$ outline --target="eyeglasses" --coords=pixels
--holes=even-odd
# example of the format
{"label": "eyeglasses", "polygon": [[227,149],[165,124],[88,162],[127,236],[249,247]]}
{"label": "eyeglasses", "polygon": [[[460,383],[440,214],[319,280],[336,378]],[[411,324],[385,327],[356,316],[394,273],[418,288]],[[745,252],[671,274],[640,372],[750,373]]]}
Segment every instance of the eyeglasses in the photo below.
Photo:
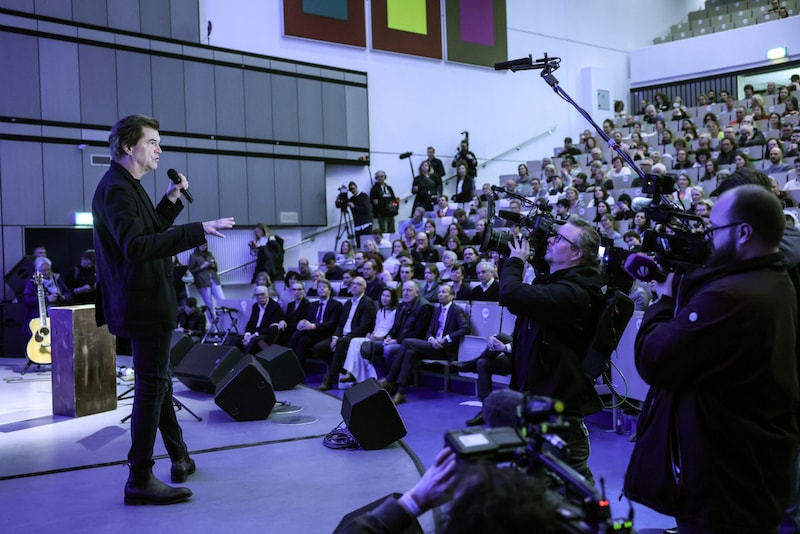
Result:
{"label": "eyeglasses", "polygon": [[738,226],[744,223],[740,222],[735,222],[729,224],[718,226],[707,226],[704,232],[704,237],[709,240],[712,239],[715,231]]}
{"label": "eyeglasses", "polygon": [[572,246],[577,248],[577,244],[572,241],[564,236],[563,234],[557,233],[553,236],[553,245],[557,244],[563,240],[570,244]]}

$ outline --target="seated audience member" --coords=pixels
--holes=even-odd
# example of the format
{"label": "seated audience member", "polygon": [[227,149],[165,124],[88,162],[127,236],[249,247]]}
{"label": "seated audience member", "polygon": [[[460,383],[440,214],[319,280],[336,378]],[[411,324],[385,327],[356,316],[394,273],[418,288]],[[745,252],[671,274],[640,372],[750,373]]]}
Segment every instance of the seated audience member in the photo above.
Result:
{"label": "seated audience member", "polygon": [[424,233],[428,236],[428,240],[429,244],[434,245],[444,245],[444,239],[436,233],[436,227],[435,223],[432,219],[428,219],[425,223],[425,228]]}
{"label": "seated audience member", "polygon": [[343,240],[340,245],[340,250],[336,257],[337,263],[347,263],[352,262],[354,256],[355,250],[349,240]]}
{"label": "seated audience member", "polygon": [[771,189],[778,198],[783,208],[788,208],[795,207],[795,204],[792,198],[785,191],[781,190],[779,185],[775,178],[770,176],[769,178],[771,186]]}
{"label": "seated audience member", "polygon": [[310,263],[308,258],[303,257],[298,260],[298,279],[302,281],[309,280],[311,279],[311,274]]}
{"label": "seated audience member", "polygon": [[325,274],[325,278],[329,280],[341,280],[345,270],[341,268],[337,263],[335,254],[332,252],[326,252],[323,257],[323,264],[326,269]]}
{"label": "seated audience member", "polygon": [[188,297],[179,308],[177,326],[175,331],[184,333],[197,341],[204,335],[206,328],[206,316],[204,312],[197,307],[197,300],[193,297]]}
{"label": "seated audience member", "polygon": [[457,356],[458,345],[462,337],[470,333],[470,326],[468,317],[461,307],[453,303],[454,295],[452,287],[445,285],[441,285],[438,292],[439,305],[435,309],[427,333],[427,340],[406,339],[403,343],[389,373],[381,383],[382,387],[394,394],[393,401],[396,405],[406,402],[406,389],[411,380],[414,367],[419,359],[428,358],[444,360],[455,360]]}
{"label": "seated audience member", "polygon": [[[471,290],[470,283],[464,280],[464,274],[465,270],[463,265],[456,265],[451,274],[451,284],[455,296],[455,300],[464,301],[469,301],[471,297]],[[437,294],[437,300],[438,298],[438,292]]]}
{"label": "seated audience member", "polygon": [[383,233],[379,227],[375,227],[372,232],[373,240],[378,248],[391,248],[391,242],[385,237]]}
{"label": "seated audience member", "polygon": [[[409,225],[401,232],[403,242],[407,250],[412,250],[416,245],[416,238],[417,232],[413,226]],[[423,225],[423,231],[424,229],[424,223]]]}
{"label": "seated audience member", "polygon": [[473,247],[469,246],[463,249],[463,261],[462,265],[464,269],[464,280],[471,281],[477,280],[476,268],[478,261],[478,255],[476,251]]}
{"label": "seated audience member", "polygon": [[350,285],[351,298],[343,306],[338,324],[331,337],[323,339],[314,344],[312,351],[319,358],[329,362],[327,373],[322,382],[317,389],[323,391],[329,390],[338,386],[339,374],[345,359],[349,345],[352,339],[365,336],[374,329],[375,325],[377,309],[374,301],[366,295],[367,284],[364,278],[357,276],[352,281]]}
{"label": "seated audience member", "polygon": [[294,271],[288,271],[283,278],[284,280],[284,288],[279,296],[279,299],[283,307],[285,307],[287,303],[293,300],[291,289],[293,283],[298,281],[298,274]]}
{"label": "seated audience member", "polygon": [[475,233],[471,239],[464,245],[470,244],[476,246],[481,246],[483,242],[485,232],[488,224],[487,219],[481,218],[476,222],[475,229]]}
{"label": "seated audience member", "polygon": [[366,296],[373,300],[374,302],[378,302],[382,291],[387,285],[378,277],[378,268],[377,263],[373,260],[367,260],[364,264],[362,272],[364,279],[366,282]]}
{"label": "seated audience member", "polygon": [[316,287],[318,282],[323,279],[326,279],[325,273],[319,270],[314,270],[311,274],[311,283],[309,288],[307,292],[308,296],[313,297],[317,297],[317,292]]}
{"label": "seated audience member", "polygon": [[786,176],[787,179],[786,184],[784,187],[784,191],[796,190],[800,190],[800,158],[796,158],[794,162],[794,169],[788,172]]}
{"label": "seated audience member", "polygon": [[424,231],[424,223],[425,221],[424,216],[426,211],[424,207],[419,206],[414,209],[412,218],[401,222],[399,226],[399,232],[403,235],[405,235],[406,230],[410,225],[413,229],[415,234]]}
{"label": "seated audience member", "polygon": [[581,150],[573,145],[573,141],[571,137],[564,137],[564,144],[563,149],[558,153],[557,157],[573,156],[581,154]]}
{"label": "seated audience member", "polygon": [[465,210],[461,208],[457,208],[453,213],[453,222],[458,225],[462,230],[468,230],[475,229],[475,222],[470,220]]}
{"label": "seated audience member", "polygon": [[362,382],[369,378],[378,378],[377,372],[371,361],[362,357],[361,348],[363,344],[373,342],[382,343],[385,338],[393,327],[397,311],[398,299],[395,291],[385,287],[382,291],[379,299],[374,329],[365,336],[351,339],[343,365],[346,374],[344,378],[340,378],[340,382]]}
{"label": "seated audience member", "polygon": [[419,292],[419,286],[413,281],[406,281],[401,286],[401,302],[397,309],[394,321],[389,331],[382,340],[371,340],[368,346],[362,345],[361,355],[372,363],[378,376],[382,377],[386,375],[387,368],[391,368],[392,363],[404,340],[408,338],[423,339],[430,321],[431,306],[426,300],[421,298]]}
{"label": "seated audience member", "polygon": [[[34,261],[35,272],[41,275],[41,280],[44,292],[44,299],[47,310],[54,306],[63,306],[71,304],[72,300],[72,294],[61,275],[52,272],[52,261],[48,258],[44,256],[38,256]],[[22,299],[27,311],[26,312],[25,326],[27,327],[31,319],[39,317],[38,293],[36,284],[33,277],[26,282]]]}
{"label": "seated audience member", "polygon": [[454,210],[449,206],[448,197],[445,195],[440,195],[437,200],[437,204],[434,211],[435,216],[439,218],[445,217],[452,216]]}
{"label": "seated audience member", "polygon": [[[499,333],[488,338],[487,347],[476,359],[459,363],[456,367],[460,372],[472,372],[478,374],[477,383],[477,397],[483,403],[492,391],[492,374],[507,375],[512,373],[512,368],[510,359],[512,338],[507,334]],[[466,422],[467,426],[484,425],[483,409]]]}
{"label": "seated audience member", "polygon": [[499,285],[496,280],[496,275],[495,266],[490,262],[486,261],[482,261],[476,266],[476,271],[479,282],[471,291],[470,296],[470,301],[491,301],[495,302],[499,301]]}
{"label": "seated audience member", "polygon": [[263,347],[276,343],[280,332],[278,323],[285,318],[284,312],[277,302],[269,298],[267,287],[257,286],[254,290],[254,296],[256,300],[251,309],[250,317],[247,324],[240,348],[247,354],[255,354],[261,351]]}
{"label": "seated audience member", "polygon": [[280,297],[274,289],[269,274],[265,272],[256,273],[254,287],[259,286],[267,287],[269,296],[278,298]]}
{"label": "seated audience member", "polygon": [[351,296],[350,289],[350,285],[352,281],[359,274],[354,270],[348,270],[344,272],[342,280],[339,291],[335,296],[348,298]]}
{"label": "seated audience member", "polygon": [[384,256],[380,252],[375,241],[371,239],[366,239],[364,245],[364,251],[367,258],[376,261],[378,264],[379,270],[382,270],[382,265],[384,260]]}
{"label": "seated audience member", "polygon": [[417,265],[418,264],[429,262],[439,262],[439,253],[429,242],[427,233],[419,232],[416,236],[416,245],[412,250],[411,255]]}
{"label": "seated audience member", "polygon": [[767,174],[779,174],[784,175],[792,169],[792,166],[783,162],[783,151],[779,146],[775,146],[770,149],[768,154],[769,162],[769,166],[764,166],[764,172]]}
{"label": "seated audience member", "polygon": [[445,249],[454,253],[460,258],[463,256],[463,251],[460,240],[456,236],[452,235],[448,235],[445,241]]}
{"label": "seated audience member", "polygon": [[429,263],[424,270],[424,283],[421,288],[421,295],[425,300],[432,301],[436,300],[438,293],[438,288],[441,284],[439,277],[439,272],[437,266],[433,263]]}
{"label": "seated audience member", "polygon": [[384,264],[384,270],[390,274],[395,278],[397,277],[399,264],[399,260],[397,256],[401,251],[406,250],[405,245],[401,239],[397,239],[392,242],[391,247],[392,251],[390,256],[385,259]]}
{"label": "seated audience member", "polygon": [[332,288],[329,280],[321,280],[317,285],[319,300],[310,305],[306,317],[298,322],[296,331],[290,338],[288,347],[292,349],[301,361],[304,362],[310,350],[311,346],[323,339],[330,338],[339,322],[343,307],[341,303],[331,298]]}
{"label": "seated audience member", "polygon": [[292,295],[292,299],[286,306],[284,319],[278,322],[278,328],[280,332],[278,340],[279,344],[286,346],[294,333],[296,332],[298,323],[307,316],[309,307],[311,303],[305,296],[305,290],[303,284],[299,282],[294,282],[290,288]]}
{"label": "seated audience member", "polygon": [[622,235],[623,239],[627,246],[627,250],[633,252],[637,252],[641,251],[642,237],[639,233],[634,230],[628,230]]}
{"label": "seated audience member", "polygon": [[443,270],[439,274],[439,278],[441,282],[447,282],[452,280],[452,270],[456,267],[458,259],[456,253],[452,251],[445,250],[442,255]]}
{"label": "seated audience member", "polygon": [[97,278],[95,266],[95,253],[93,249],[87,249],[81,256],[80,264],[74,267],[72,271],[68,273],[64,276],[66,284],[73,294],[73,304],[94,304],[96,297],[96,282]]}

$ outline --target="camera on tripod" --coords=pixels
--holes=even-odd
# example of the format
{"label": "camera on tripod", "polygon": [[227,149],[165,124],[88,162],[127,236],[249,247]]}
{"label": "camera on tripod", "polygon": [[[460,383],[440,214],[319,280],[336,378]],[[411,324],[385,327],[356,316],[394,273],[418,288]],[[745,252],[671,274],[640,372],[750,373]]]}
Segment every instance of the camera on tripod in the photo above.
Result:
{"label": "camera on tripod", "polygon": [[348,206],[348,196],[349,190],[346,185],[343,185],[338,188],[338,193],[337,197],[335,201],[335,206],[342,210],[347,210]]}

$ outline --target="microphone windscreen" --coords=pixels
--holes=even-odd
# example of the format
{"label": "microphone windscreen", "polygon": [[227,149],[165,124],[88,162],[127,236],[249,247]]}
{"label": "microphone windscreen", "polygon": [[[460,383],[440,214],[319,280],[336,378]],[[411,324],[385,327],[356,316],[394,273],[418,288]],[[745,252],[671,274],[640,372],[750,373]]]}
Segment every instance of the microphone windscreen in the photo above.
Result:
{"label": "microphone windscreen", "polygon": [[663,283],[666,279],[666,274],[662,272],[657,264],[649,257],[640,254],[632,253],[626,259],[624,265],[625,272],[633,278],[645,282],[655,281]]}
{"label": "microphone windscreen", "polygon": [[175,169],[170,168],[167,172],[167,175],[173,183],[177,184],[181,182],[181,181],[180,177]]}
{"label": "microphone windscreen", "polygon": [[486,398],[483,404],[483,413],[484,419],[488,427],[492,428],[503,427],[517,427],[517,408],[523,401],[523,394],[519,392],[509,389],[495,390]]}
{"label": "microphone windscreen", "polygon": [[523,217],[521,214],[507,210],[498,210],[498,216],[503,219],[512,221],[517,222],[521,222]]}

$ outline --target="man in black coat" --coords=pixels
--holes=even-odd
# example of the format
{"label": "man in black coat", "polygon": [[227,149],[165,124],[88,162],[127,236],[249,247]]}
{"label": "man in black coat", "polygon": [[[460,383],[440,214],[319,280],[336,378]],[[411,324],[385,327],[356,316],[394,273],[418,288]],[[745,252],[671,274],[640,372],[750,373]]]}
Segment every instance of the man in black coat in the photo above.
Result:
{"label": "man in black coat", "polygon": [[470,296],[470,301],[484,301],[499,302],[499,285],[495,279],[495,268],[493,264],[487,261],[481,261],[476,268],[477,277],[480,283],[476,286],[472,288]]}
{"label": "man in black coat", "polygon": [[512,365],[511,389],[546,396],[564,401],[564,415],[574,420],[565,438],[570,448],[566,462],[593,483],[593,478],[587,462],[589,454],[588,432],[582,418],[603,408],[602,403],[591,382],[584,374],[582,364],[593,330],[591,309],[602,304],[604,296],[600,290],[604,282],[598,267],[597,254],[600,235],[585,221],[573,216],[564,226],[559,226],[556,235],[549,238],[544,258],[550,269],[550,275],[537,277],[532,284],[523,283],[523,273],[530,250],[527,240],[509,243],[511,252],[500,273],[500,303],[517,317],[514,328],[511,359]]}
{"label": "man in black coat", "polygon": [[134,402],[131,418],[132,443],[128,456],[130,474],[124,491],[126,504],[169,504],[184,501],[192,495],[188,488],[174,488],[166,485],[152,475],[153,450],[156,433],[159,429],[172,463],[172,482],[183,482],[195,469],[195,463],[190,457],[172,406],[172,383],[168,372],[171,338],[177,315],[177,303],[174,289],[172,255],[204,243],[207,235],[223,236],[219,231],[234,226],[234,218],[172,226],[183,205],[180,198],[181,190],[189,187],[186,177],[181,174],[179,184],[170,182],[166,194],[155,208],[140,181],[143,176],[157,168],[161,152],[158,120],[140,115],[132,115],[122,119],[113,126],[109,140],[113,162],[99,183],[93,198],[94,238],[98,275],[96,317],[99,326],[107,323],[111,334],[130,338],[136,375]]}
{"label": "man in black coat", "polygon": [[367,285],[366,288],[366,295],[375,302],[379,302],[382,291],[386,286],[384,282],[377,276],[378,270],[377,263],[373,260],[366,260],[362,269],[362,273]]}
{"label": "man in black coat", "polygon": [[361,241],[361,236],[371,234],[373,219],[372,205],[369,197],[366,193],[360,192],[358,186],[355,182],[351,181],[348,185],[348,189],[352,196],[343,201],[337,200],[337,207],[342,208],[350,208],[353,221],[353,229],[355,233],[355,239],[356,247],[360,249]]}
{"label": "man in black coat", "polygon": [[680,532],[776,532],[789,499],[795,452],[799,437],[797,425],[798,388],[796,351],[797,296],[779,249],[785,223],[779,201],[770,191],[758,185],[742,185],[722,194],[712,210],[707,235],[713,252],[705,267],[681,278],[671,273],[664,283],[656,283],[654,289],[661,297],[646,310],[635,343],[635,363],[640,374],[650,387],[639,421],[637,442],[632,454],[625,481],[625,495],[664,514],[676,516]]}
{"label": "man in black coat", "polygon": [[288,345],[295,353],[302,363],[305,360],[312,346],[320,340],[330,337],[339,322],[342,309],[342,304],[331,297],[332,287],[328,279],[322,279],[317,284],[317,289],[319,300],[310,305],[306,317],[298,322],[296,331],[291,336]]}
{"label": "man in black coat", "polygon": [[353,297],[344,304],[337,327],[330,339],[324,339],[315,344],[312,350],[316,355],[322,359],[330,362],[327,373],[318,389],[324,391],[336,387],[338,383],[338,376],[344,362],[351,340],[358,337],[364,337],[375,328],[377,309],[374,301],[365,294],[367,284],[363,277],[357,276],[351,281],[350,290]]}
{"label": "man in black coat", "polygon": [[197,300],[193,297],[188,297],[184,302],[178,314],[178,326],[175,330],[192,337],[195,341],[199,341],[204,334],[206,329],[206,316],[202,309],[197,308]]}
{"label": "man in black coat", "polygon": [[256,300],[252,307],[248,322],[246,326],[241,348],[247,354],[255,354],[262,350],[262,344],[269,346],[275,343],[280,332],[279,324],[285,317],[284,311],[277,302],[270,298],[267,286],[257,286],[254,290],[254,296]]}
{"label": "man in black coat", "polygon": [[406,402],[406,389],[412,378],[413,370],[417,360],[426,358],[452,361],[456,359],[459,344],[462,337],[470,333],[469,319],[463,309],[453,302],[454,298],[453,288],[448,285],[441,285],[438,290],[439,306],[436,306],[428,327],[426,340],[409,338],[402,342],[400,351],[392,366],[391,370],[381,385],[390,391],[396,390],[393,400],[394,404],[400,404]]}

